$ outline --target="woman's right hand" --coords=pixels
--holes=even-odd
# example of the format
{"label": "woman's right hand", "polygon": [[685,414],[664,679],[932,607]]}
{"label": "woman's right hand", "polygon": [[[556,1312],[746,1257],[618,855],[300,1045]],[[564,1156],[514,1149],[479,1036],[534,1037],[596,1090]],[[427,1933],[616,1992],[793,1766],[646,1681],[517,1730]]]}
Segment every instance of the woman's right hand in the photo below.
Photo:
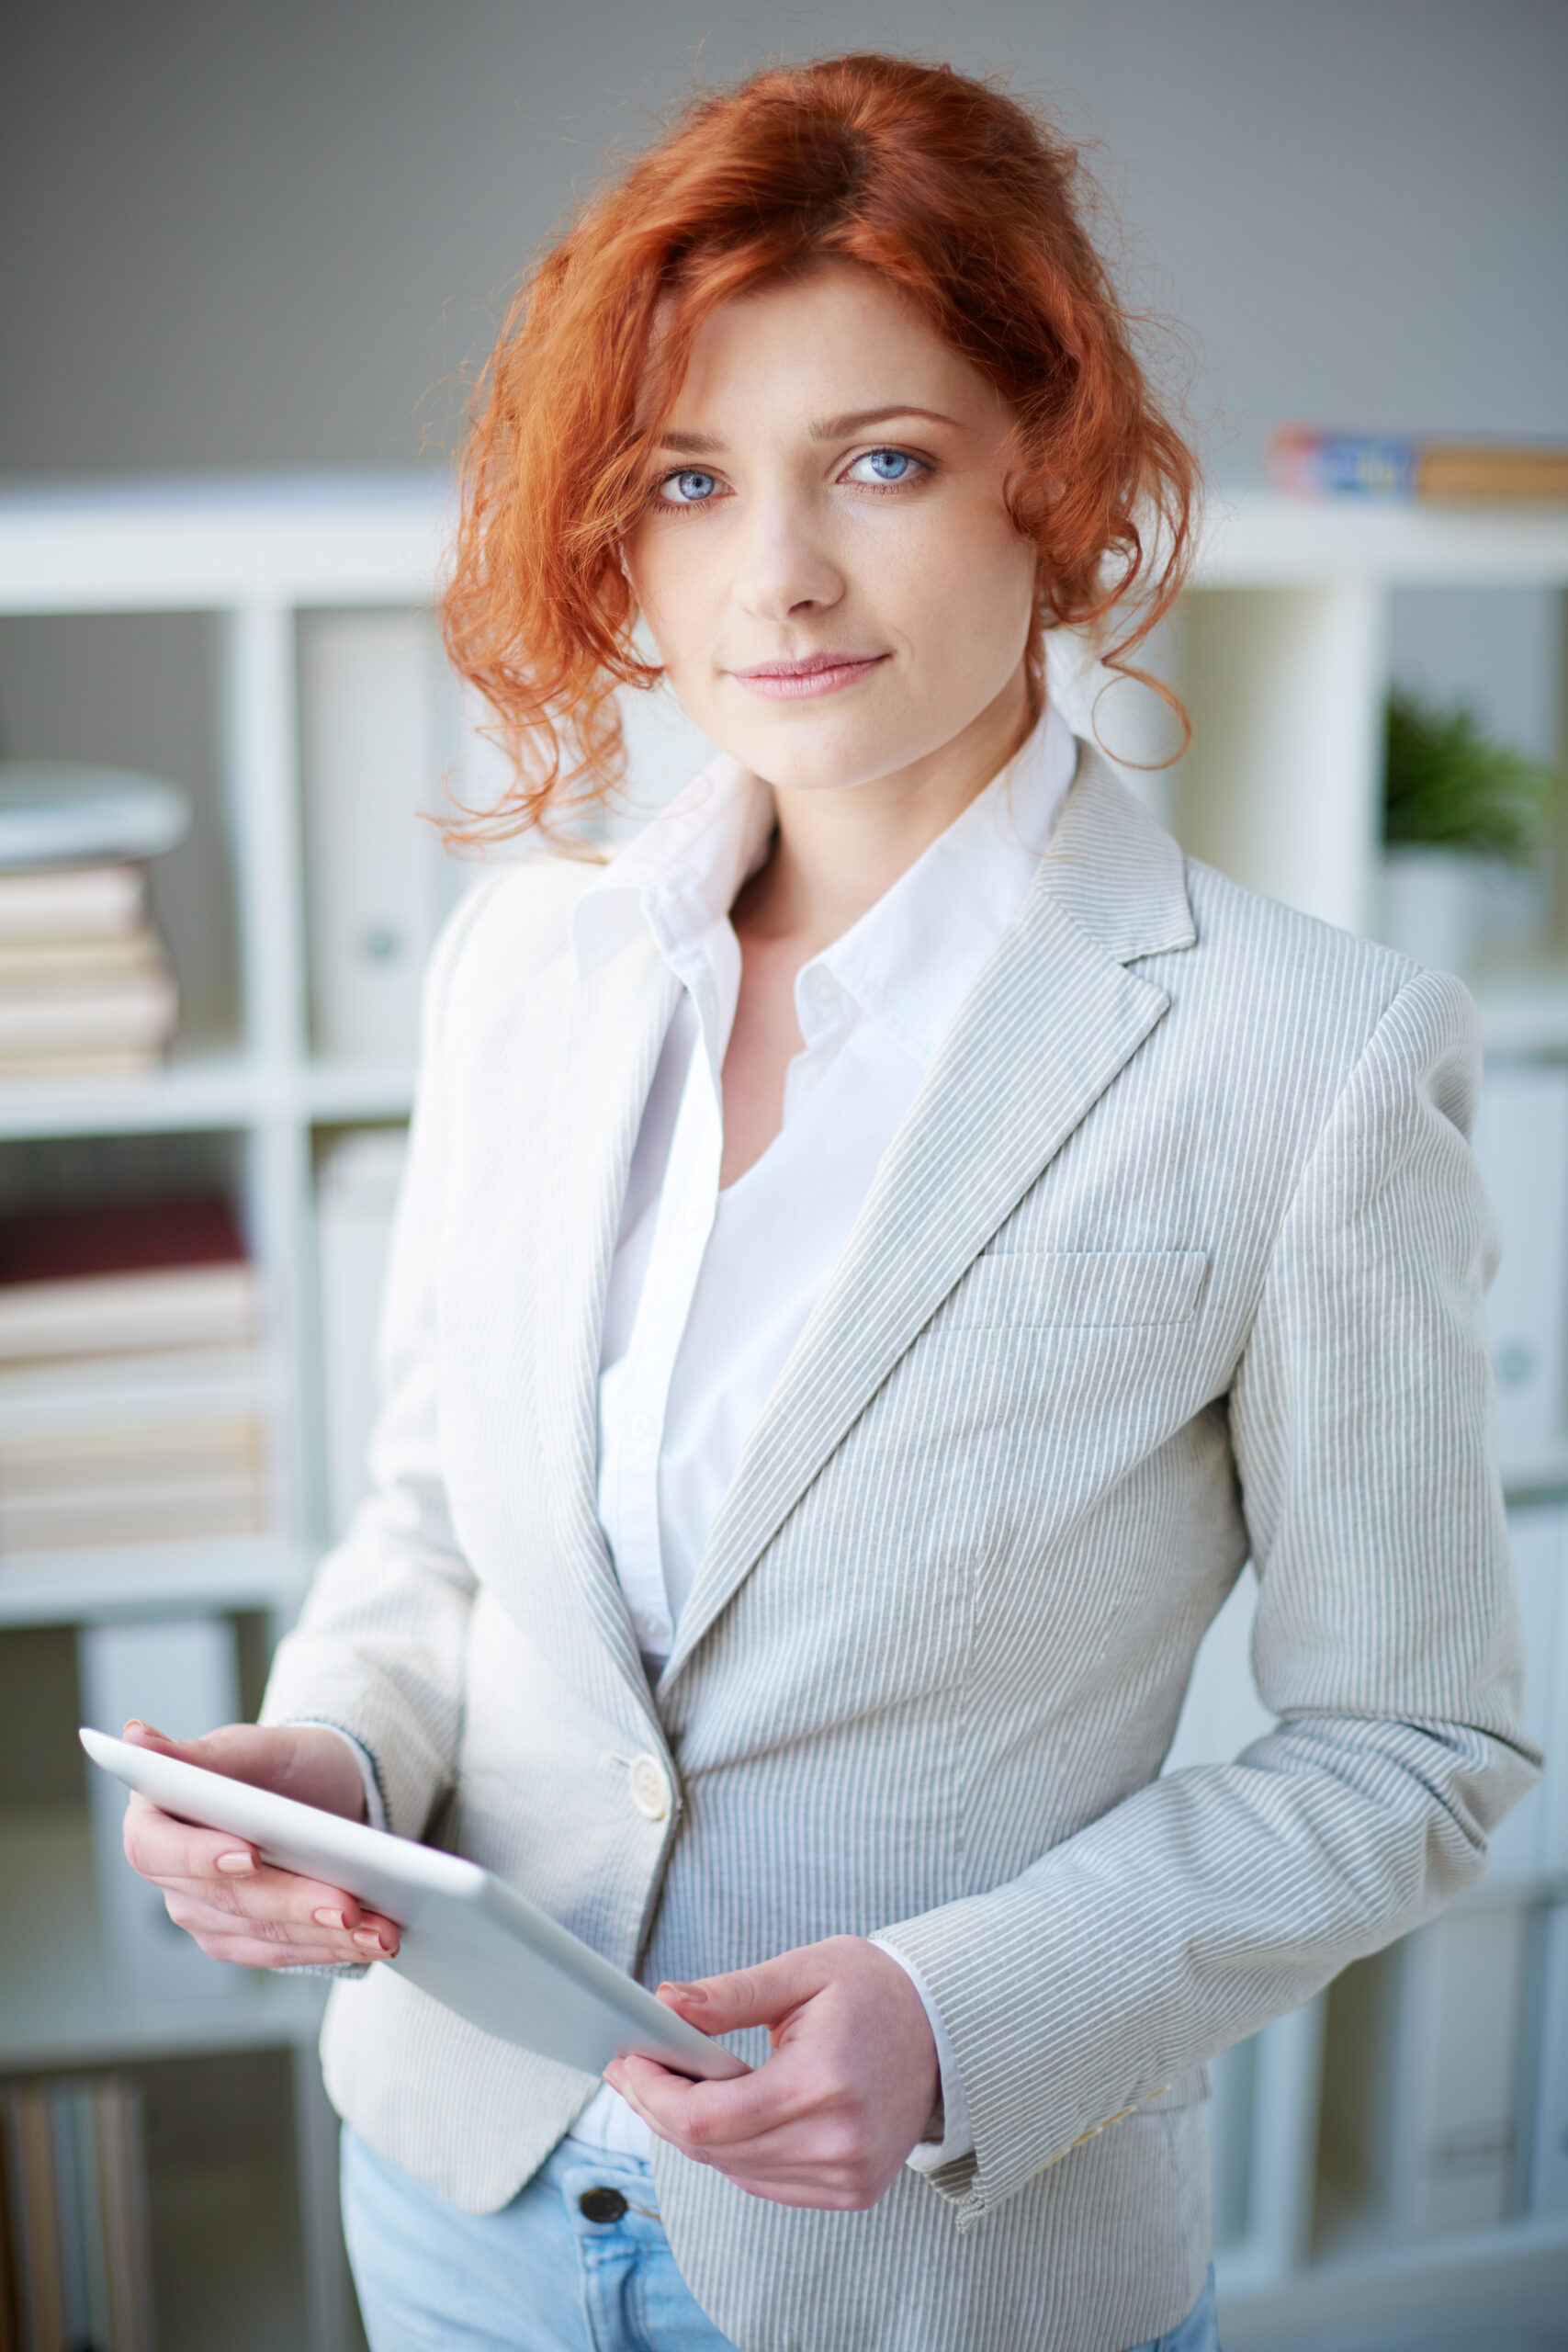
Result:
{"label": "woman's right hand", "polygon": [[[256,1968],[350,1964],[397,1955],[400,1933],[394,1923],[367,1909],[343,1890],[264,1864],[252,1846],[228,1834],[182,1823],[133,1792],[125,1815],[124,1848],[132,1868],[163,1891],[169,1917],[211,1958]],[[364,1790],[355,1753],[336,1732],[314,1726],[229,1725],[195,1741],[176,1742],[135,1719],[125,1726],[125,1740],[356,1820],[365,1819]]]}

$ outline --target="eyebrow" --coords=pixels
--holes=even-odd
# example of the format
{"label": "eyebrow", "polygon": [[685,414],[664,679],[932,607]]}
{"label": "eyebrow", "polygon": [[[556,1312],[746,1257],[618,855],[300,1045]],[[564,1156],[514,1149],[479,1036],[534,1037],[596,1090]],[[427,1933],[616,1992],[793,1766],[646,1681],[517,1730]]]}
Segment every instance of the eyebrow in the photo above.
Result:
{"label": "eyebrow", "polygon": [[895,403],[890,405],[840,414],[816,423],[809,429],[813,438],[822,440],[835,439],[897,418],[917,417],[959,429],[959,421],[942,413],[908,403]]}
{"label": "eyebrow", "polygon": [[[813,423],[808,428],[811,439],[829,442],[900,417],[919,418],[960,429],[959,421],[944,413],[912,404],[897,403],[840,414]],[[714,456],[722,454],[726,446],[720,436],[671,430],[660,433],[657,446],[678,455]]]}

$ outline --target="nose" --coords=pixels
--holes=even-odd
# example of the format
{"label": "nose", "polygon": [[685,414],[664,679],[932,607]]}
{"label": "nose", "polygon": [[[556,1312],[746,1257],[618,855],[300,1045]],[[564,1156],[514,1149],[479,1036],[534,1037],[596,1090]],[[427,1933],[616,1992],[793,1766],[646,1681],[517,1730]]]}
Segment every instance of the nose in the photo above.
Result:
{"label": "nose", "polygon": [[775,623],[829,612],[845,594],[845,580],[809,500],[781,493],[754,503],[739,550],[732,591],[740,607],[754,617]]}

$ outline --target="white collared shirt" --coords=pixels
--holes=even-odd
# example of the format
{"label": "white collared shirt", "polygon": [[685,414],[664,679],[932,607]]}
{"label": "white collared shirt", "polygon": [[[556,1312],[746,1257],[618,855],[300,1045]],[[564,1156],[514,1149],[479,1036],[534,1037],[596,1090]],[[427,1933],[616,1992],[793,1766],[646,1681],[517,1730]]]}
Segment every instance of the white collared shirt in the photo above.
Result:
{"label": "white collared shirt", "polygon": [[[598,1514],[649,1670],[662,1664],[745,1442],[845,1245],[877,1169],[962,1001],[1028,894],[1076,766],[1077,743],[1050,709],[1013,760],[846,933],[800,968],[794,997],[804,1048],[787,1068],[781,1132],[752,1167],[721,1192],[722,1069],[738,1001],[741,958],[728,908],[766,856],[774,818],[771,791],[730,760],[719,758],[595,878],[573,909],[573,951],[585,974],[645,926],[682,987],[643,1112],[607,1288],[599,1379]],[[919,1973],[887,1946],[917,1983],[942,2059],[945,2138],[909,2159],[923,2170],[953,2159],[973,2144],[953,2048]],[[605,2086],[573,2126],[573,2136],[644,2155],[650,2138],[638,2118]]]}

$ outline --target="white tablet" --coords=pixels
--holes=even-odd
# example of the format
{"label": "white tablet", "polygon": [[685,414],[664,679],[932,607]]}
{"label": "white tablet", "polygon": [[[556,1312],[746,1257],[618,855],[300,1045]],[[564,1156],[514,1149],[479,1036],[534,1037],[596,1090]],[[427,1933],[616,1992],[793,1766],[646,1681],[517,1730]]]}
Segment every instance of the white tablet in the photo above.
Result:
{"label": "white tablet", "polygon": [[84,1727],[80,1741],[93,1761],[174,1816],[243,1838],[268,1863],[341,1887],[396,1923],[401,1931],[398,1959],[376,1963],[397,1973],[487,2033],[594,2075],[617,2055],[644,2054],[690,2077],[719,2079],[746,2074],[745,2062],[660,2004],[653,1995],[492,1874],[471,1862]]}

